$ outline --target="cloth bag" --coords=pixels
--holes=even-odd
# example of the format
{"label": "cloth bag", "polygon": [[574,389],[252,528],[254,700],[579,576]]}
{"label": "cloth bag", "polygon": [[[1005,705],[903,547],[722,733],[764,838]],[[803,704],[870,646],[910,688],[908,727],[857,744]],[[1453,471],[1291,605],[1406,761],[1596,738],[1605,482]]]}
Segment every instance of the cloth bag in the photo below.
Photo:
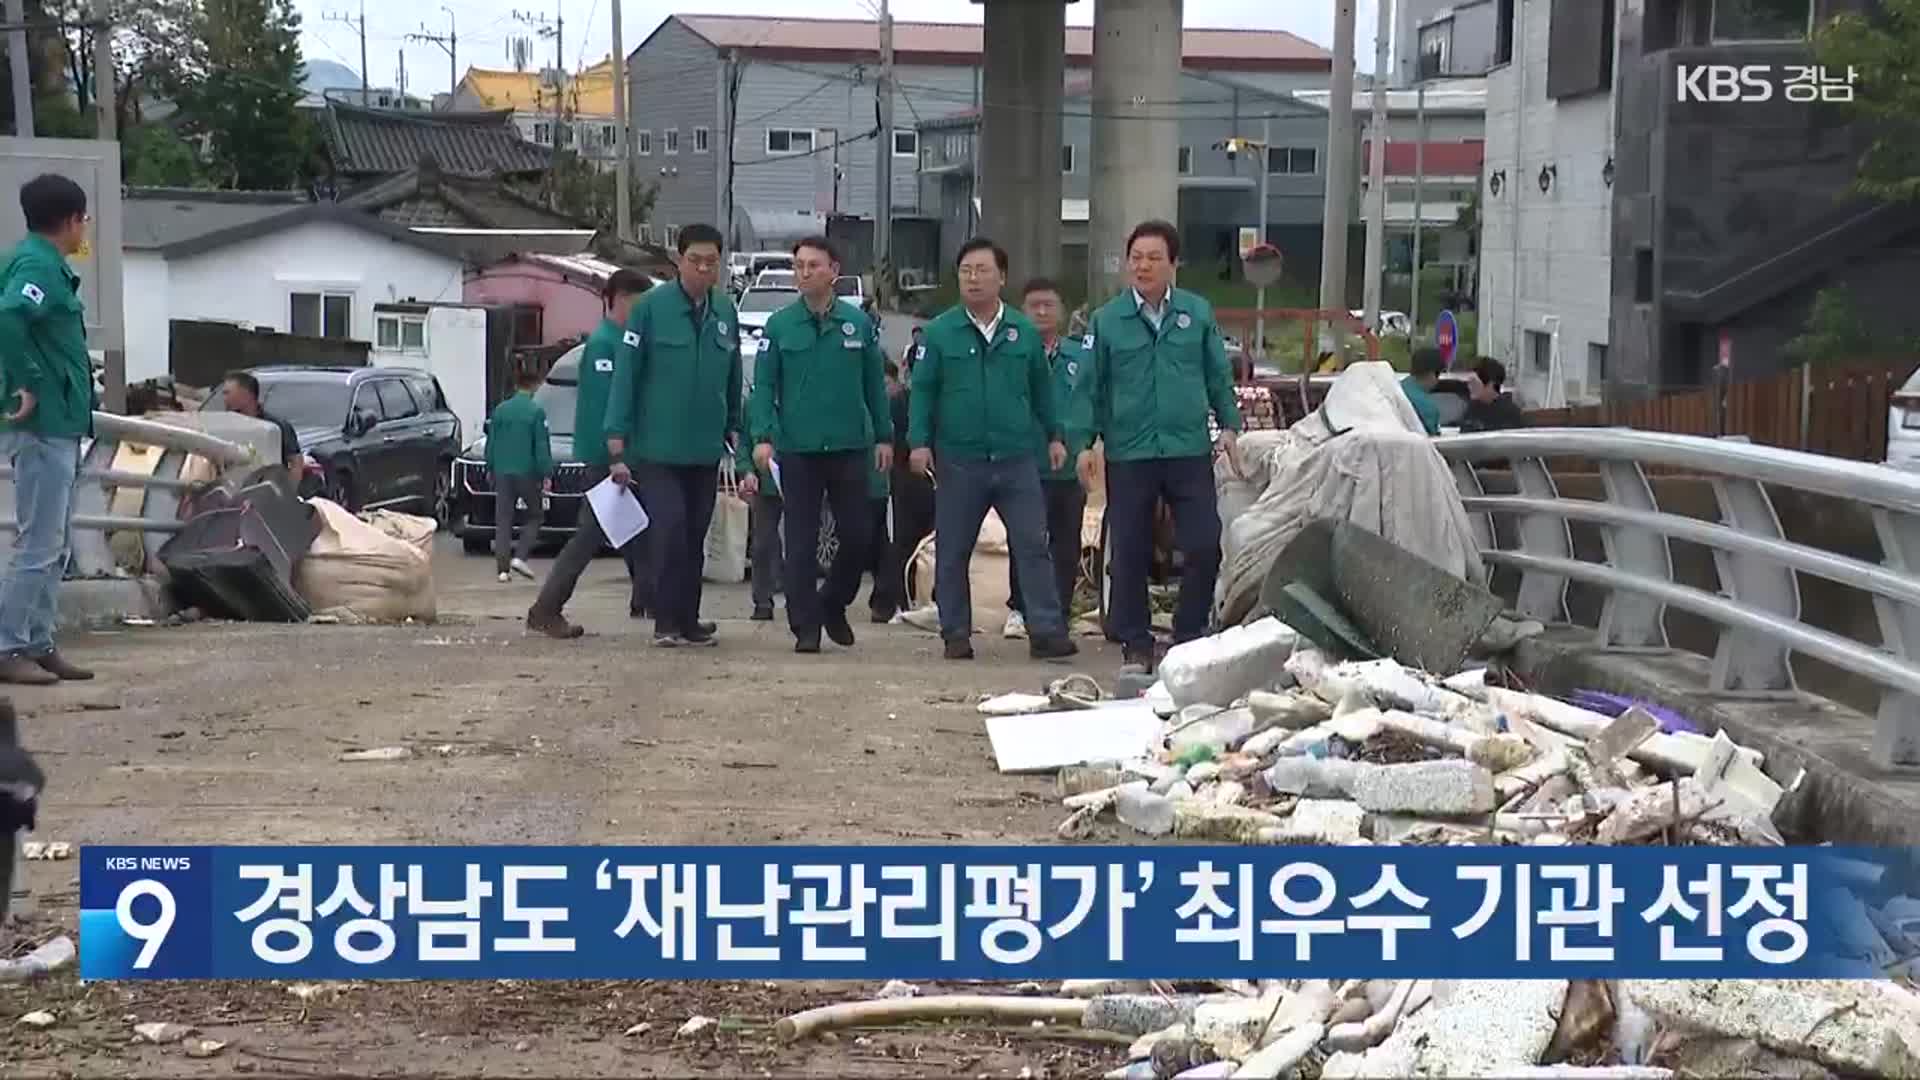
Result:
{"label": "cloth bag", "polygon": [[396,622],[409,618],[430,621],[437,615],[430,551],[415,540],[403,539],[387,529],[406,532],[413,521],[406,515],[387,515],[378,523],[369,523],[329,500],[317,498],[309,501],[320,520],[320,531],[293,573],[294,587],[316,613],[351,616],[353,621]]}
{"label": "cloth bag", "polygon": [[717,481],[719,489],[711,522],[705,538],[704,581],[721,584],[738,584],[746,580],[748,563],[749,506],[740,496],[736,472],[726,461],[717,467]]}

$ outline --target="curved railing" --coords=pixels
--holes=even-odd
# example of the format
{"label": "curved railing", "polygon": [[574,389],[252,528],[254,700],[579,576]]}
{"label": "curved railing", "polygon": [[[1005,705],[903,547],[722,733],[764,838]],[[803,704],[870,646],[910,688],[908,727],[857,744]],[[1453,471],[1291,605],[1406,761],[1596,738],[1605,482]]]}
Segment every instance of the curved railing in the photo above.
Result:
{"label": "curved railing", "polygon": [[[1790,654],[1803,653],[1870,681],[1882,688],[1873,751],[1879,764],[1920,764],[1920,476],[1882,466],[1728,440],[1619,429],[1528,429],[1442,437],[1435,442],[1451,466],[1485,562],[1520,572],[1517,609],[1531,619],[1567,622],[1566,587],[1573,580],[1606,590],[1598,643],[1611,648],[1666,648],[1664,609],[1671,607],[1708,619],[1720,629],[1712,666],[1712,689],[1731,694],[1794,691]],[[1767,488],[1786,488],[1850,500],[1869,509],[1883,555],[1877,564],[1786,540]],[[1883,643],[1864,642],[1803,623],[1797,574],[1810,574],[1871,595]],[[1645,470],[1651,466],[1695,473],[1712,484],[1721,519],[1717,522],[1667,513],[1658,504]],[[1717,594],[1674,581],[1670,544],[1675,539],[1711,549],[1722,590]],[[1561,498],[1549,460],[1591,461],[1603,484],[1606,501]],[[1598,525],[1605,544],[1605,564],[1574,558],[1570,522]],[[1511,468],[1517,495],[1489,495],[1481,482],[1480,464],[1491,460]],[[1493,517],[1514,518],[1513,546],[1501,547]]]}

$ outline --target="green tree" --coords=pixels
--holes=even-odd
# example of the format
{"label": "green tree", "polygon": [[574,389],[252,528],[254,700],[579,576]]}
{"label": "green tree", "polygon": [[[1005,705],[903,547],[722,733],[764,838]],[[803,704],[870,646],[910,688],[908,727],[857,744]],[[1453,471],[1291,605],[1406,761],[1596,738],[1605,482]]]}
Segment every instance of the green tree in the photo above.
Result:
{"label": "green tree", "polygon": [[[611,230],[616,226],[617,210],[618,173],[613,167],[602,167],[572,151],[556,151],[545,181],[544,200],[557,212],[602,230]],[[632,220],[636,223],[648,220],[657,192],[655,185],[641,181],[637,177],[631,180],[630,197]]]}
{"label": "green tree", "polygon": [[1783,346],[1785,354],[1797,362],[1811,364],[1870,360],[1905,355],[1920,350],[1920,339],[1904,340],[1877,330],[1859,307],[1851,293],[1843,287],[1833,286],[1823,289],[1817,294],[1803,332]]}
{"label": "green tree", "polygon": [[1882,0],[1876,13],[1849,13],[1836,16],[1815,35],[1816,54],[1821,64],[1835,72],[1851,68],[1855,77],[1853,113],[1870,124],[1876,138],[1860,162],[1856,187],[1861,193],[1891,201],[1920,198],[1920,82],[1912,74],[1920,69],[1920,0]]}
{"label": "green tree", "polygon": [[198,0],[191,23],[194,46],[168,79],[170,96],[180,109],[184,134],[206,137],[209,175],[218,186],[247,189],[284,189],[298,185],[309,165],[312,131],[298,109],[302,60],[299,42],[300,17],[289,0]]}
{"label": "green tree", "polygon": [[122,133],[123,178],[125,185],[142,187],[202,187],[207,185],[208,179],[196,147],[168,127],[160,124],[145,124]]}

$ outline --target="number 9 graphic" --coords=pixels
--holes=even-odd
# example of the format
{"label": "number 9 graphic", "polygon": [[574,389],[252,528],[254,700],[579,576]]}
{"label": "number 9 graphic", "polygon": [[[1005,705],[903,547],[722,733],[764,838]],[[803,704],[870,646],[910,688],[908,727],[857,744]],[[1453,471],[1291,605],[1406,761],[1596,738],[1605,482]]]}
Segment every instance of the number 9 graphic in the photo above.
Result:
{"label": "number 9 graphic", "polygon": [[[173,894],[163,883],[150,879],[141,879],[125,886],[116,901],[115,914],[120,930],[132,939],[142,943],[142,947],[132,966],[134,970],[143,970],[149,967],[163,944],[175,920],[176,906]],[[143,923],[134,920],[133,905],[142,896],[153,897],[159,904],[159,913],[151,922]]]}

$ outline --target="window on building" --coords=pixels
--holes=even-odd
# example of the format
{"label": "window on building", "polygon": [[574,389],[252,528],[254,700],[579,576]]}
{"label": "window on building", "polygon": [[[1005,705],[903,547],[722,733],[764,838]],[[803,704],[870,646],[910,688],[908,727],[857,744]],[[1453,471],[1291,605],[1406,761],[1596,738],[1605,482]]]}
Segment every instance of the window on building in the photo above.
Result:
{"label": "window on building", "polygon": [[615,149],[617,145],[617,130],[614,124],[600,125],[599,134],[599,142],[601,147],[608,150]]}
{"label": "window on building", "polygon": [[376,314],[376,348],[420,352],[425,352],[426,321],[424,316],[391,314]]}
{"label": "window on building", "polygon": [[1533,370],[1542,374],[1551,374],[1553,339],[1551,334],[1539,331],[1525,331],[1527,351]]}
{"label": "window on building", "polygon": [[896,157],[906,157],[911,158],[917,156],[919,143],[917,131],[906,129],[895,129],[892,136],[893,144],[893,152]]}
{"label": "window on building", "polygon": [[693,153],[698,154],[704,154],[710,152],[710,140],[711,134],[709,128],[703,126],[693,128]]}
{"label": "window on building", "polygon": [[299,336],[345,339],[352,337],[352,294],[347,292],[306,291],[290,293],[289,333]]}
{"label": "window on building", "polygon": [[1608,375],[1608,345],[1600,343],[1589,343],[1588,358],[1587,384],[1590,390],[1605,385]]}
{"label": "window on building", "polygon": [[566,123],[559,123],[555,129],[558,141],[558,148],[571,148],[574,144],[574,128],[572,124]]}
{"label": "window on building", "polygon": [[1634,303],[1649,304],[1654,303],[1654,286],[1655,266],[1652,248],[1637,248],[1634,254]]}
{"label": "window on building", "polygon": [[1497,0],[1495,14],[1495,35],[1494,63],[1498,65],[1511,63],[1513,59],[1515,34],[1517,29],[1517,5],[1515,0]]}
{"label": "window on building", "polygon": [[1549,33],[1547,91],[1549,97],[1558,100],[1611,91],[1615,39],[1614,0],[1553,0]]}
{"label": "window on building", "polygon": [[662,226],[662,245],[671,248],[676,245],[679,231],[678,226],[668,225]]}
{"label": "window on building", "polygon": [[1275,175],[1314,175],[1317,171],[1317,149],[1312,147],[1273,147],[1268,149],[1268,173]]}
{"label": "window on building", "polygon": [[765,148],[767,155],[776,156],[807,154],[813,150],[815,133],[809,129],[772,128],[766,132]]}
{"label": "window on building", "polygon": [[634,133],[635,145],[635,152],[640,155],[651,155],[653,144],[653,132],[649,130],[639,130]]}
{"label": "window on building", "polygon": [[1076,157],[1076,147],[1071,144],[1061,144],[1061,173],[1070,174],[1075,171]]}
{"label": "window on building", "polygon": [[966,156],[966,140],[964,135],[948,135],[945,144],[945,152],[946,160],[950,162],[956,162],[964,160]]}
{"label": "window on building", "polygon": [[931,169],[934,162],[932,146],[923,145],[920,150],[919,161],[919,168],[923,170]]}
{"label": "window on building", "polygon": [[1435,79],[1450,74],[1451,49],[1454,25],[1451,17],[1421,28],[1418,33],[1418,78],[1423,79]]}
{"label": "window on building", "polygon": [[552,125],[548,122],[536,122],[533,126],[532,141],[540,145],[550,145],[552,141]]}
{"label": "window on building", "polygon": [[1178,175],[1191,175],[1193,171],[1193,148],[1189,146],[1182,146],[1178,148],[1177,171]]}
{"label": "window on building", "polygon": [[1744,41],[1799,41],[1809,38],[1813,24],[1814,0],[1712,0],[1712,37],[1715,42]]}
{"label": "window on building", "polygon": [[679,129],[668,128],[663,131],[663,155],[677,155],[679,151]]}

